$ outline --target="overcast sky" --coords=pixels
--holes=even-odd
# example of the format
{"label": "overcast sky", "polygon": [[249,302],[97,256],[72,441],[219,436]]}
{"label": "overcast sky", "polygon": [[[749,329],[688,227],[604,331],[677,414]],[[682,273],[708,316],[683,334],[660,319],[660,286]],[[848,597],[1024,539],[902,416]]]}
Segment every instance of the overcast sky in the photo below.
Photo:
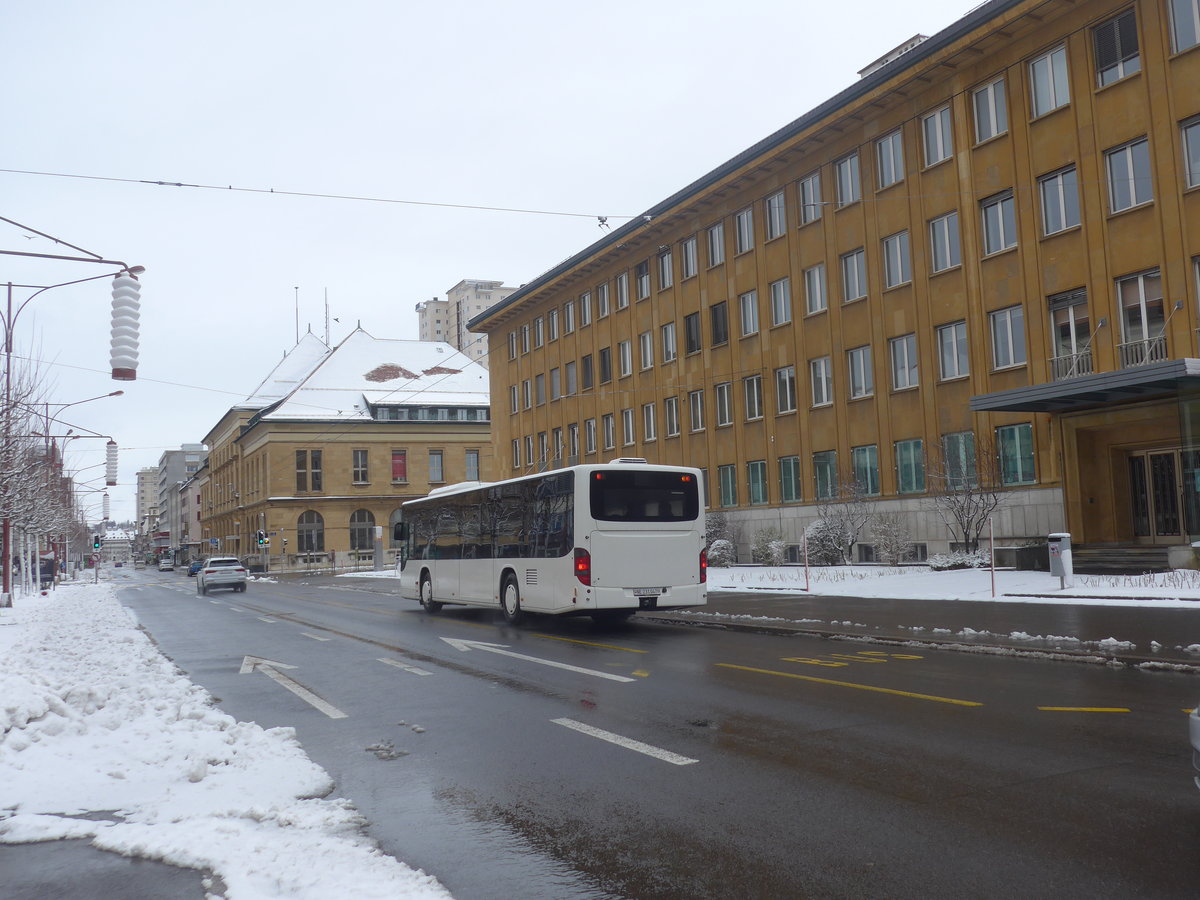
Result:
{"label": "overcast sky", "polygon": [[[918,6],[873,0],[827,5],[765,0],[616,0],[586,5],[535,0],[457,2],[258,0],[64,2],[19,0],[6,4],[0,32],[0,75],[7,86],[0,168],[0,215],[108,258],[144,266],[139,380],[121,384],[109,379],[109,280],[43,292],[16,319],[16,356],[40,360],[52,402],[67,403],[124,388],[125,395],[63,410],[64,422],[112,436],[121,447],[119,485],[110,490],[113,519],[133,519],[137,469],[157,464],[162,451],[202,439],[228,407],[247,396],[296,339],[296,329],[324,335],[327,291],[335,344],[358,323],[379,338],[416,339],[415,303],[440,295],[465,277],[525,283],[600,237],[599,214],[619,225],[857,80],[856,71],[916,33],[934,34],[969,11],[968,3],[939,0]],[[107,271],[101,266],[0,256],[0,283],[54,285]],[[103,475],[103,440],[76,440],[67,453],[82,483]],[[74,254],[71,250],[0,222],[0,250]],[[537,210],[576,215],[548,215],[459,208],[463,206]],[[375,199],[347,200],[264,193],[271,190]],[[205,188],[161,186],[142,181],[214,186]],[[15,289],[17,304],[32,292]]]}

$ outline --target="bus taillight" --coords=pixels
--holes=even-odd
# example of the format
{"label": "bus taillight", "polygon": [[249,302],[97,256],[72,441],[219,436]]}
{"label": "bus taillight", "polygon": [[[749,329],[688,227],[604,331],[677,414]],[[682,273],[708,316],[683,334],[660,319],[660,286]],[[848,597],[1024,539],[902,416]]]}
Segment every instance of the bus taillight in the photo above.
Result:
{"label": "bus taillight", "polygon": [[576,548],[574,551],[574,573],[579,582],[586,586],[590,586],[591,582],[591,566],[590,553],[586,549]]}
{"label": "bus taillight", "polygon": [[706,550],[701,549],[699,560],[700,570],[700,583],[706,583],[707,577],[707,555]]}

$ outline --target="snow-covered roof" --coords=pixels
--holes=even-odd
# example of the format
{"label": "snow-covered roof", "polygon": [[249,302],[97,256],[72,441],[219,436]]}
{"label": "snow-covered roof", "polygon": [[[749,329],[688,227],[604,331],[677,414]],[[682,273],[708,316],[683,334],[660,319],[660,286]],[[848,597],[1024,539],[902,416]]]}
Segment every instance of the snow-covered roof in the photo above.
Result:
{"label": "snow-covered roof", "polygon": [[330,347],[310,332],[304,335],[292,350],[286,352],[282,359],[251,394],[234,408],[249,409],[262,409],[282,399],[302,383],[307,376],[330,354]]}
{"label": "snow-covered roof", "polygon": [[360,328],[356,330],[325,356],[277,406],[261,416],[262,421],[309,420],[367,421],[372,420],[371,405],[487,407],[490,400],[488,373],[486,369],[446,343],[376,338]]}

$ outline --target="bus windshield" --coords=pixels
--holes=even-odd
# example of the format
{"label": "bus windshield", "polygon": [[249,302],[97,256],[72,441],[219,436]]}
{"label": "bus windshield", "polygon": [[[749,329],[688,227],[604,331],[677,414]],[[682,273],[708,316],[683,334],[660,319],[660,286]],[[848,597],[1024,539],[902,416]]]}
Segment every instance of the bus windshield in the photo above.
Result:
{"label": "bus windshield", "polygon": [[695,521],[699,514],[699,493],[695,477],[688,473],[659,471],[607,470],[593,472],[590,481],[590,497],[591,517],[597,520],[612,522],[678,522]]}

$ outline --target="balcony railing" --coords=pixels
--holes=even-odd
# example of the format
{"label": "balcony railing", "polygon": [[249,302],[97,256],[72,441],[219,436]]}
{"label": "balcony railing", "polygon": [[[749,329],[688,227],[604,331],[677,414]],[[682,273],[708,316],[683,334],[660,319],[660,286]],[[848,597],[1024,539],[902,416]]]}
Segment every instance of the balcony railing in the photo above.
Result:
{"label": "balcony railing", "polygon": [[1120,364],[1121,368],[1131,368],[1168,359],[1167,352],[1166,334],[1161,334],[1152,338],[1124,343],[1118,346]]}
{"label": "balcony railing", "polygon": [[1056,357],[1050,360],[1053,377],[1055,381],[1065,380],[1091,374],[1093,370],[1093,363],[1091,350],[1089,348],[1072,354]]}

